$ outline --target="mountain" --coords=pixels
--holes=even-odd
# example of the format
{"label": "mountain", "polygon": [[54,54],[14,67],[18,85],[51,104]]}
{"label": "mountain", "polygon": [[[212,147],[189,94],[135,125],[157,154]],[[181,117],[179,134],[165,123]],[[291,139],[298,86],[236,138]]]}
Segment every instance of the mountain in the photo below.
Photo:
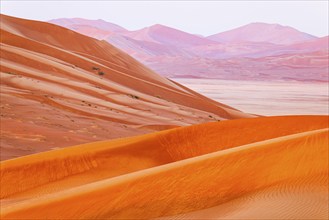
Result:
{"label": "mountain", "polygon": [[264,42],[282,45],[287,45],[306,41],[316,39],[316,37],[299,31],[293,28],[287,26],[283,26],[278,24],[256,23],[252,23],[232,30],[212,35],[206,38],[208,39],[220,42],[252,42]]}
{"label": "mountain", "polygon": [[191,34],[172,28],[163,25],[157,24],[150,27],[143,28],[143,29],[126,33],[124,35],[133,39],[141,41],[145,41],[157,43],[165,45],[168,45],[180,47],[185,47],[201,45],[211,45],[217,43],[202,37]]}
{"label": "mountain", "polygon": [[[200,42],[200,37],[185,33],[165,26],[157,25],[151,27],[136,31],[129,31],[120,29],[110,28],[102,28],[102,26],[98,24],[97,20],[89,20],[77,18],[70,22],[70,19],[58,19],[50,20],[49,22],[75,31],[81,34],[85,35],[101,40],[105,40],[110,43],[114,45],[139,60],[142,61],[151,57],[158,56],[166,55],[173,56],[194,56],[189,52],[183,49],[174,45],[167,44],[163,44],[157,41],[158,38],[161,37],[161,33],[158,33],[158,29],[157,26],[161,26],[164,30],[166,29],[171,30],[171,33],[177,32],[178,35],[183,33],[185,37],[191,38],[191,42],[193,43],[193,39]],[[103,24],[104,27],[108,26],[112,27],[112,23],[108,22],[108,25]],[[173,39],[171,44],[175,44],[175,40],[174,36],[171,36]],[[165,38],[170,38],[170,35],[166,35]],[[203,40],[208,43],[209,43],[209,40]]]}
{"label": "mountain", "polygon": [[61,147],[93,141],[115,138],[147,133],[174,127],[210,121],[221,120],[253,116],[241,112],[233,108],[209,99],[195,92],[157,74],[125,53],[106,42],[97,40],[49,23],[27,20],[1,15],[1,122],[7,125],[1,129],[2,134],[1,143],[1,158],[6,159],[47,150],[57,147]]}
{"label": "mountain", "polygon": [[[261,23],[254,23],[232,31],[224,32],[224,37],[230,35],[233,39],[226,39],[227,42],[216,42],[200,36],[194,35],[161,25],[156,25],[136,31],[127,31],[112,33],[108,33],[103,36],[99,37],[99,31],[92,31],[93,27],[89,26],[90,31],[84,28],[74,30],[92,37],[103,39],[131,55],[135,58],[155,71],[166,77],[183,77],[206,78],[228,79],[237,80],[286,80],[309,81],[328,81],[326,60],[328,56],[328,43],[327,38],[317,38],[307,34],[299,32],[293,28]],[[288,64],[281,67],[281,62],[304,59],[303,63],[299,61],[291,65]]]}

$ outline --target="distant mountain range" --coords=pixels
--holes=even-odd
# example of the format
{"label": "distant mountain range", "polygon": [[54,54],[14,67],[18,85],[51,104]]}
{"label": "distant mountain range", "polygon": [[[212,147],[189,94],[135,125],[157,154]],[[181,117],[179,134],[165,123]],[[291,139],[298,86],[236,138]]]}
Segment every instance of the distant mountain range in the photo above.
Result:
{"label": "distant mountain range", "polygon": [[329,41],[328,37],[319,38],[299,31],[293,28],[277,24],[253,23],[231,30],[206,37],[188,33],[173,28],[158,24],[135,31],[129,31],[115,24],[101,20],[90,20],[79,18],[66,19],[62,18],[49,21],[51,23],[56,24],[97,39],[104,40],[124,51],[162,75],[168,77],[187,77],[209,78],[251,80],[288,80],[311,81],[328,81],[328,55]]}
{"label": "distant mountain range", "polygon": [[264,42],[276,44],[280,44],[287,45],[302,42],[309,40],[316,39],[316,37],[299,31],[295,29],[290,27],[277,24],[256,23],[252,23],[229,31],[228,31],[209,36],[206,38],[216,41],[224,43],[231,42]]}

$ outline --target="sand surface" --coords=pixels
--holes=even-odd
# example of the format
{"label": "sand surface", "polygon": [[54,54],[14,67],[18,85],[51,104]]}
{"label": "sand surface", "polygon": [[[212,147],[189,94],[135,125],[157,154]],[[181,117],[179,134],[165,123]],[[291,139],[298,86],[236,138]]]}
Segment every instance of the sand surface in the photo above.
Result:
{"label": "sand surface", "polygon": [[106,42],[87,37],[64,28],[48,23],[25,20],[1,15],[1,126],[1,160],[8,159],[61,147],[71,146],[77,144],[147,133],[182,126],[206,122],[236,118],[253,117],[223,104],[216,102],[167,79],[158,75],[126,54]]}
{"label": "sand surface", "polygon": [[228,104],[245,112],[251,112],[255,114],[270,116],[279,115],[329,115],[329,87],[328,83],[312,82],[296,82],[274,81],[270,82],[260,81],[237,81],[229,80],[207,79],[175,78],[174,80],[181,84],[194,90],[214,100]]}
{"label": "sand surface", "polygon": [[271,219],[328,219],[328,116],[283,116],[230,120],[174,129],[141,136],[86,144],[27,156],[1,162],[1,217],[5,219],[44,219],[48,218],[73,219],[146,219],[163,217],[161,219],[223,219],[246,219],[250,218]]}

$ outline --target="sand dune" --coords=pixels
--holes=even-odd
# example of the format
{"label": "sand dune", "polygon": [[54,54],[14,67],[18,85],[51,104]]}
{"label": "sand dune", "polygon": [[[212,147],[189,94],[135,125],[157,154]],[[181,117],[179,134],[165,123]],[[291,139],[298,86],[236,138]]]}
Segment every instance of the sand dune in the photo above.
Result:
{"label": "sand dune", "polygon": [[324,173],[304,178],[295,178],[255,192],[250,193],[217,206],[205,209],[179,215],[156,218],[157,219],[193,219],[197,220],[204,219],[234,219],[238,220],[245,219],[257,219],[261,220],[268,219],[308,219],[312,220],[317,219],[329,219],[328,212],[328,180],[327,173]]}
{"label": "sand dune", "polygon": [[[1,159],[7,159],[48,150],[57,147],[63,147],[77,144],[147,133],[164,129],[212,121],[245,117],[254,117],[226,105],[216,102],[182,86],[158,75],[126,54],[106,42],[97,40],[49,23],[25,20],[1,15],[1,123],[7,124],[1,131]],[[57,136],[63,136],[62,140]]]}
{"label": "sand dune", "polygon": [[49,218],[72,219],[144,219],[162,217],[166,219],[191,219],[210,218],[243,219],[257,217],[261,219],[286,218],[298,219],[305,218],[313,218],[326,219],[328,211],[328,116],[286,116],[231,120],[168,130],[156,133],[116,140],[86,144],[27,156],[1,162],[1,217],[5,219],[42,219]]}

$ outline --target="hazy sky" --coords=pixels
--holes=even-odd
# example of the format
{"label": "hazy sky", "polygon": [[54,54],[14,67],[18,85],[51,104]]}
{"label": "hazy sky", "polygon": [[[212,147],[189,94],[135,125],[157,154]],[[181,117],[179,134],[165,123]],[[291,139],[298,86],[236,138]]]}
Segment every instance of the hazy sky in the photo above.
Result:
{"label": "hazy sky", "polygon": [[78,17],[90,19],[101,19],[118,24],[129,30],[135,30],[158,23],[185,31],[191,33],[204,35],[206,36],[238,27],[253,22],[278,23],[284,25],[291,26],[301,31],[318,36],[324,36],[328,35],[328,0],[288,1],[279,0],[273,1],[231,1],[144,1],[51,1],[45,0],[33,1],[19,0],[21,1],[9,0],[1,0],[1,13],[18,17],[45,21],[57,18],[69,18]]}

